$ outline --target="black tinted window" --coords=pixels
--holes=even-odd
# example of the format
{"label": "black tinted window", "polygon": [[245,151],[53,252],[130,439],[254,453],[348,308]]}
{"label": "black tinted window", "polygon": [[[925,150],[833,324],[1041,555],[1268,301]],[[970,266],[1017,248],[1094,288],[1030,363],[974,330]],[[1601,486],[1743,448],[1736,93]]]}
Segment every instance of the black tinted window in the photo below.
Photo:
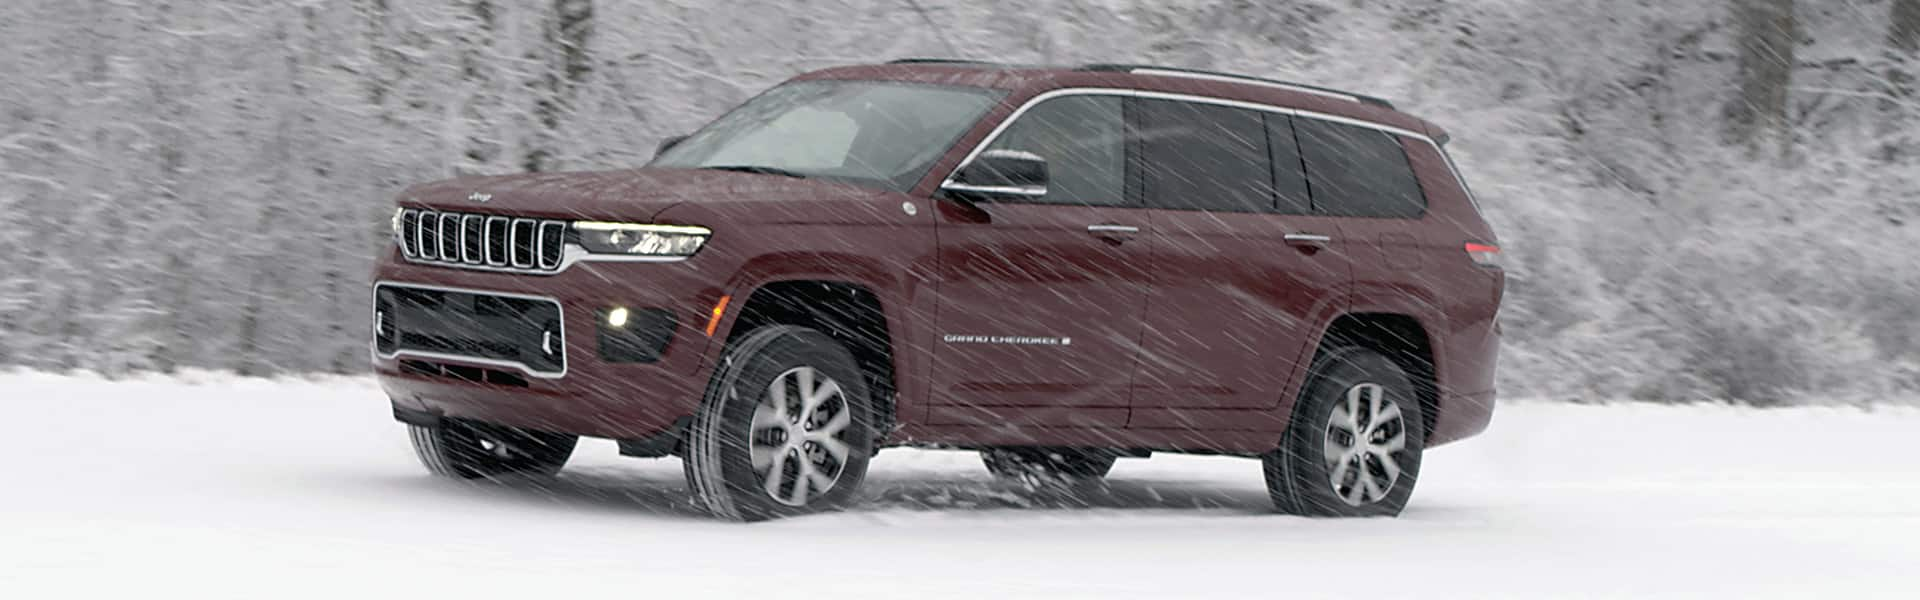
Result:
{"label": "black tinted window", "polygon": [[1047,160],[1050,178],[1047,195],[1037,201],[1052,204],[1117,205],[1125,203],[1125,123],[1122,98],[1113,96],[1070,96],[1046,101],[1027,111],[989,146],[989,150],[1017,150],[1033,153]]}
{"label": "black tinted window", "polygon": [[1295,127],[1309,178],[1314,206],[1320,213],[1334,216],[1411,218],[1424,214],[1425,200],[1400,141],[1396,136],[1372,129],[1305,118],[1295,119]]}
{"label": "black tinted window", "polygon": [[1273,179],[1264,114],[1242,109],[1192,103],[1158,100],[1138,100],[1146,197],[1150,206],[1183,210],[1257,212],[1272,211],[1274,204]]}
{"label": "black tinted window", "polygon": [[1291,118],[1284,115],[1268,114],[1266,121],[1273,167],[1273,179],[1276,196],[1276,211],[1285,214],[1311,214],[1312,206],[1307,179]]}

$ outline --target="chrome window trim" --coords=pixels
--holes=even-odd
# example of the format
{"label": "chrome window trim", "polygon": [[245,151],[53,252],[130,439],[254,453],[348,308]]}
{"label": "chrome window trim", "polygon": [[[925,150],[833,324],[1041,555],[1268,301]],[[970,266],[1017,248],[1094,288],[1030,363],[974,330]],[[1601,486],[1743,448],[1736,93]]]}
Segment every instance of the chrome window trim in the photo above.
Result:
{"label": "chrome window trim", "polygon": [[1474,209],[1477,214],[1482,212],[1476,196],[1470,186],[1464,181],[1464,177],[1460,173],[1458,167],[1450,153],[1443,146],[1435,145],[1436,149],[1445,161],[1450,171],[1455,174],[1458,181],[1470,204]]}
{"label": "chrome window trim", "polygon": [[378,292],[382,287],[407,288],[422,290],[492,296],[546,302],[555,306],[559,313],[560,363],[562,368],[557,372],[541,372],[516,361],[499,360],[450,354],[398,349],[392,354],[379,353],[377,340],[370,342],[370,350],[376,360],[397,360],[403,358],[414,358],[428,360],[448,360],[466,363],[515,369],[533,378],[551,380],[563,379],[570,370],[570,361],[567,356],[566,331],[567,320],[565,305],[554,297],[475,289],[379,280],[372,285],[376,318],[378,314]]}
{"label": "chrome window trim", "polygon": [[[1020,106],[975,146],[957,166],[952,169],[939,186],[943,188],[953,184],[958,173],[969,165],[1007,130],[1030,110],[1041,103],[1061,97],[1090,95],[1167,100],[1229,107],[1355,126],[1396,135],[1426,143],[1443,156],[1447,156],[1444,147],[1426,134],[1388,125],[1318,112],[1244,101],[1195,95],[1117,88],[1079,87],[1053,90],[1037,95]],[[1449,156],[1445,164],[1477,211],[1478,206],[1458,169]]]}

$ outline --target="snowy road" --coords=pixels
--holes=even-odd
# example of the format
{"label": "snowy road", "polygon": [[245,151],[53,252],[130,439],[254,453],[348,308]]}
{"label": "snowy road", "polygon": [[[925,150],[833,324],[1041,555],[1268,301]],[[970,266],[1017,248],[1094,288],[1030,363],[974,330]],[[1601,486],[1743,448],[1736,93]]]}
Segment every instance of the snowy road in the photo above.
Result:
{"label": "snowy road", "polygon": [[337,598],[574,596],[847,598],[1154,597],[1825,597],[1913,597],[1920,592],[1920,411],[1805,409],[1761,412],[1715,407],[1507,405],[1487,436],[1432,453],[1413,505],[1401,520],[1319,521],[1270,515],[1256,461],[1170,456],[1121,462],[1106,493],[1083,499],[1044,497],[992,483],[972,454],[889,449],[876,460],[866,507],[850,513],[747,526],[715,523],[695,515],[683,495],[679,461],[622,459],[605,443],[586,444],[557,483],[467,484],[429,479],[416,464],[377,391],[368,382],[286,383],[243,381],[109,383],[32,374],[0,376],[8,476],[0,487],[0,598],[129,597]]}

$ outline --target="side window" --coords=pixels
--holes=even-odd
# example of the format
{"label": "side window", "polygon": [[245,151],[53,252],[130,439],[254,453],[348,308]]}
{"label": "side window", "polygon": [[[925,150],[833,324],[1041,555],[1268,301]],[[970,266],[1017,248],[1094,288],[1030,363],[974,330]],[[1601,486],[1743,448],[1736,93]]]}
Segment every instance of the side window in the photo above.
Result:
{"label": "side window", "polygon": [[1385,218],[1415,218],[1425,213],[1425,199],[1405,152],[1397,136],[1373,129],[1306,118],[1295,119],[1295,126],[1310,183],[1313,203],[1318,212],[1331,216]]}
{"label": "side window", "polygon": [[1284,115],[1269,114],[1265,117],[1273,167],[1272,171],[1276,198],[1276,212],[1283,214],[1304,215],[1313,213],[1307,177],[1299,146],[1297,141],[1292,118]]}
{"label": "side window", "polygon": [[1273,172],[1264,114],[1250,110],[1178,101],[1137,99],[1145,180],[1145,194],[1149,206],[1168,209],[1231,212],[1264,212],[1274,210]]}
{"label": "side window", "polygon": [[989,146],[989,150],[1018,150],[1037,154],[1048,161],[1049,181],[1048,194],[1036,202],[1052,204],[1095,205],[1120,205],[1125,203],[1126,159],[1124,100],[1116,96],[1068,96],[1043,102],[1024,113]]}

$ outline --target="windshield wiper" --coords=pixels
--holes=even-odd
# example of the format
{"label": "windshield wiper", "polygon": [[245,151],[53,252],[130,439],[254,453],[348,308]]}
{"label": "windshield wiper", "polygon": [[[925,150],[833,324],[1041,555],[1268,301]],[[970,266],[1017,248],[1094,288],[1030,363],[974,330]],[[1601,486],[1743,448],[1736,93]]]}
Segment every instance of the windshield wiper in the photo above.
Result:
{"label": "windshield wiper", "polygon": [[789,170],[772,167],[737,165],[726,165],[722,166],[714,166],[698,167],[703,170],[714,170],[780,176],[801,179],[809,179],[809,175]]}

